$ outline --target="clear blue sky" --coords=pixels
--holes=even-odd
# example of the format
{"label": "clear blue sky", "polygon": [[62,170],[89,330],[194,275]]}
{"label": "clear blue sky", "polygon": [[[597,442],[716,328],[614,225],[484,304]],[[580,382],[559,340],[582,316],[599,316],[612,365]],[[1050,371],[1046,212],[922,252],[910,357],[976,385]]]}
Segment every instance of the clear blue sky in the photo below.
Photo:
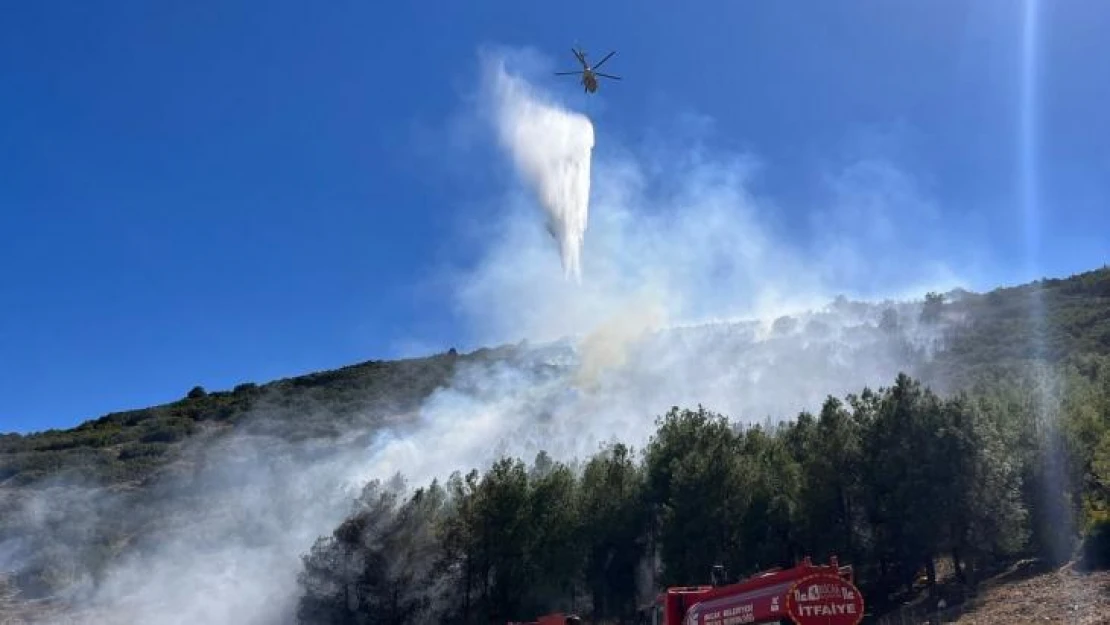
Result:
{"label": "clear blue sky", "polygon": [[[415,128],[441,126],[459,105],[460,89],[475,72],[475,51],[484,44],[529,45],[573,67],[568,48],[577,41],[596,55],[608,48],[620,50],[609,66],[627,80],[603,88],[605,126],[614,136],[635,137],[661,108],[694,110],[715,117],[720,140],[752,146],[781,172],[804,171],[839,148],[850,133],[874,125],[910,128],[902,159],[929,174],[930,193],[950,215],[974,208],[989,214],[1001,282],[1023,281],[1024,237],[1015,181],[1021,66],[1021,12],[1018,0],[901,2],[841,0],[834,2],[649,1],[291,2],[41,2],[12,3],[0,24],[0,432],[66,427],[107,412],[175,400],[196,383],[214,389],[395,355],[397,336],[415,336],[446,349],[463,331],[431,293],[410,288],[442,259],[465,259],[475,251],[453,237],[447,213],[476,189],[426,173],[412,145]],[[1060,0],[1042,3],[1039,88],[1040,272],[1058,276],[1099,266],[1110,249],[1110,137],[1105,117],[1110,95],[1110,3]],[[770,190],[786,197],[796,188],[785,172],[765,181]]]}

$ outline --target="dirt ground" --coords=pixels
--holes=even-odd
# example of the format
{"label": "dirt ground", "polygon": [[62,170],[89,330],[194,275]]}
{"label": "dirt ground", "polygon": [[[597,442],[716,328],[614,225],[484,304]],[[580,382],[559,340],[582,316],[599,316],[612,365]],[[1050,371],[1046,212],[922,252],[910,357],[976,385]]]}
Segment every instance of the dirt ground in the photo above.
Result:
{"label": "dirt ground", "polygon": [[943,622],[958,625],[1028,624],[1110,625],[1110,571],[1087,573],[1076,572],[1068,565],[1059,570],[1032,576],[1024,579],[1010,580],[1003,576],[990,582],[962,616]]}

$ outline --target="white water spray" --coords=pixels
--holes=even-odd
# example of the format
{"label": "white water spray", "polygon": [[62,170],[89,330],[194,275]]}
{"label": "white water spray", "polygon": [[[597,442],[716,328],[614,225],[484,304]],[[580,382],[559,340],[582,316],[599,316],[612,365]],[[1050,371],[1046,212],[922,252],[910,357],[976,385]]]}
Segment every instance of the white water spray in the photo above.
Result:
{"label": "white water spray", "polygon": [[590,186],[591,153],[594,143],[593,125],[587,117],[543,100],[522,81],[506,73],[502,67],[497,67],[494,83],[497,97],[497,124],[501,143],[510,153],[520,173],[533,188],[547,214],[547,229],[558,244],[565,276],[576,281],[581,279],[580,254],[586,228]]}

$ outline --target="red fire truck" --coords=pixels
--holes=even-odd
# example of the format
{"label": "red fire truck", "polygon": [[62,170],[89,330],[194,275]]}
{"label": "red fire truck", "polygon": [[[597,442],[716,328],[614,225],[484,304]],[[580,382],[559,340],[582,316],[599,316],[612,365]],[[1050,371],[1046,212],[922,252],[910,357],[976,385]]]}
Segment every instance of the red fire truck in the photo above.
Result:
{"label": "red fire truck", "polygon": [[864,615],[864,602],[861,594],[854,584],[852,566],[840,567],[834,555],[828,565],[815,565],[807,558],[793,568],[768,570],[733,584],[668,588],[656,598],[651,619],[652,625],[732,625],[785,622],[800,625],[858,625]]}
{"label": "red fire truck", "polygon": [[[798,625],[858,625],[864,615],[864,602],[861,594],[854,584],[852,566],[840,566],[834,555],[828,565],[815,565],[807,558],[797,565],[787,569],[770,569],[735,583],[684,587],[670,587],[658,595],[651,609],[650,621],[652,625],[725,625],[787,623]],[[553,613],[525,625],[559,625],[582,622],[576,618]]]}

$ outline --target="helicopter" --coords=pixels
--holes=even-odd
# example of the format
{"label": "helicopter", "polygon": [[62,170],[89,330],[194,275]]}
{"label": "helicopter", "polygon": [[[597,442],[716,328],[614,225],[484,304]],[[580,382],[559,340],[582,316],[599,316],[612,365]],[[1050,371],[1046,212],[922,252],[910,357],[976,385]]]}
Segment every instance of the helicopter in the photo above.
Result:
{"label": "helicopter", "polygon": [[602,77],[616,80],[620,80],[620,77],[595,71],[616,52],[612,51],[598,62],[597,64],[591,67],[586,59],[586,53],[576,48],[572,48],[573,53],[584,68],[580,71],[555,72],[555,75],[571,75],[582,74],[581,81],[584,87],[584,91],[590,93],[595,93],[598,87],[598,82],[597,77]]}

